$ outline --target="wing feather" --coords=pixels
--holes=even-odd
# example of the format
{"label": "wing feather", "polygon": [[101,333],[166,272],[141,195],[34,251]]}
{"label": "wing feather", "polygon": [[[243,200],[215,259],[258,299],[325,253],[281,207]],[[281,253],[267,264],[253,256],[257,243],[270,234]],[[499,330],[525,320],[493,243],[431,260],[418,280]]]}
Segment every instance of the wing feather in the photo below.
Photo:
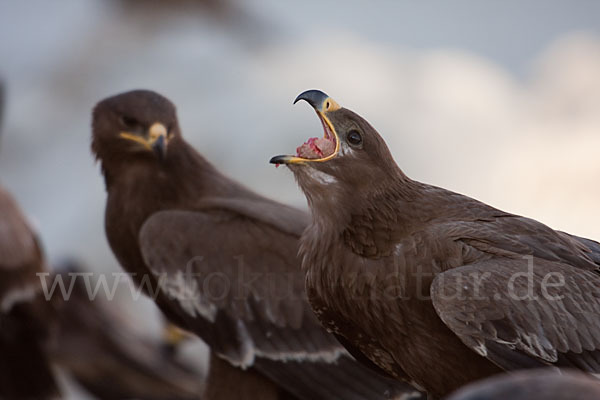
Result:
{"label": "wing feather", "polygon": [[[236,321],[239,335],[250,341],[252,352],[268,358],[287,358],[310,357],[306,352],[306,344],[313,346],[313,357],[323,352],[322,357],[336,357],[344,352],[332,336],[321,334],[322,329],[313,316],[304,295],[303,279],[296,253],[297,238],[289,233],[279,231],[267,224],[262,224],[251,218],[224,210],[208,210],[200,212],[178,211],[166,211],[155,214],[146,222],[140,234],[140,243],[145,260],[152,272],[163,279],[169,289],[169,295],[175,300],[193,317],[200,315],[214,321],[217,314],[224,314],[225,318]],[[312,331],[319,332],[317,341],[305,340],[299,341],[297,336]]]}
{"label": "wing feather", "polygon": [[533,257],[518,259],[493,259],[453,269],[438,275],[431,286],[432,301],[440,318],[466,345],[502,367],[530,367],[539,363],[561,366],[566,364],[566,360],[589,372],[599,372],[597,366],[600,355],[600,277],[594,272],[576,269],[566,264]]}
{"label": "wing feather", "polygon": [[[268,213],[271,208],[267,206],[247,212],[250,207],[242,202],[204,202],[199,211],[165,211],[154,214],[143,226],[139,237],[143,258],[153,274],[161,276],[169,297],[186,311],[191,329],[199,334],[218,355],[243,368],[253,367],[276,381],[296,396],[308,399],[331,399],[392,398],[415,391],[407,385],[381,377],[357,363],[334,337],[323,329],[312,312],[305,295],[304,280],[297,254],[298,237],[305,225],[305,215],[300,219],[294,217],[295,213],[286,213],[286,208],[276,208],[271,217],[263,221],[258,211]],[[286,218],[272,218],[279,213]],[[352,374],[357,374],[363,379],[357,380]]]}

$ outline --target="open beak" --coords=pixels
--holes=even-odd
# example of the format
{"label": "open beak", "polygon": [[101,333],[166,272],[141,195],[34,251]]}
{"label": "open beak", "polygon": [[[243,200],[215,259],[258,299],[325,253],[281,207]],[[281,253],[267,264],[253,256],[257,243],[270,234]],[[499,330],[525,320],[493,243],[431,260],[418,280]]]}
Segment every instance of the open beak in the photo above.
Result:
{"label": "open beak", "polygon": [[147,138],[133,133],[127,132],[121,132],[119,136],[124,139],[133,141],[142,145],[146,149],[153,152],[161,159],[166,159],[168,140],[167,134],[168,134],[166,127],[162,124],[157,122],[151,125],[148,131]]}
{"label": "open beak", "polygon": [[[309,90],[302,93],[295,99],[294,104],[301,100],[308,102],[315,110],[323,126],[324,132],[323,138],[312,138],[297,149],[297,155],[281,155],[271,158],[270,163],[278,165],[281,164],[297,164],[309,162],[322,162],[327,161],[336,156],[339,150],[339,138],[331,122],[326,113],[335,111],[341,108],[336,102],[323,92],[318,90]],[[305,157],[308,153],[312,157]]]}

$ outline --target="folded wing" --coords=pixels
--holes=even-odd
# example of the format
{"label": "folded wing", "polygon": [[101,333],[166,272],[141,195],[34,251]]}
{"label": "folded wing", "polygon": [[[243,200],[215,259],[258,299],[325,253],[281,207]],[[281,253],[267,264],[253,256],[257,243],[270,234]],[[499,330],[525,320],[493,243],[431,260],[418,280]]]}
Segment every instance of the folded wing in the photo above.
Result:
{"label": "folded wing", "polygon": [[[343,348],[334,337],[322,328],[312,313],[305,296],[303,277],[297,255],[298,237],[305,224],[304,215],[300,212],[301,219],[291,218],[289,213],[265,203],[260,207],[248,207],[248,202],[207,201],[199,211],[165,211],[154,214],[145,224],[140,233],[140,244],[145,261],[170,299],[186,313],[190,329],[198,333],[218,355],[243,368],[254,367],[281,384],[292,393],[300,398],[325,399],[394,398],[397,394],[415,392],[405,385],[380,376],[359,365]],[[271,213],[284,213],[288,218],[274,218]]]}
{"label": "folded wing", "polygon": [[600,278],[595,272],[578,269],[564,263],[550,261],[537,257],[491,259],[447,271],[437,276],[432,284],[431,293],[434,306],[442,321],[470,348],[503,368],[510,369],[547,365],[578,368],[588,372],[600,372]]}

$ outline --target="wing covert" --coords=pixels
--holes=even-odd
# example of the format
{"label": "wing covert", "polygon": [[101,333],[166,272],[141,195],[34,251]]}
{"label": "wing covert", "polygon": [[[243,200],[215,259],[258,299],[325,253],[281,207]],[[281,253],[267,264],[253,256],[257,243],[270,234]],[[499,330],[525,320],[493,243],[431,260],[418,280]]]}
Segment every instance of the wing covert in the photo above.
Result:
{"label": "wing covert", "polygon": [[251,363],[255,355],[267,358],[286,358],[337,357],[345,352],[331,335],[326,335],[309,308],[304,291],[304,283],[297,256],[297,236],[277,230],[273,226],[225,209],[213,209],[201,211],[165,211],[154,214],[145,224],[140,233],[140,242],[144,259],[169,297],[178,302],[191,318],[201,317],[215,324],[224,319],[234,326],[245,348],[240,353],[247,359],[237,360],[241,365]]}
{"label": "wing covert", "polygon": [[600,278],[594,272],[576,269],[571,266],[534,257],[493,259],[453,269],[437,275],[431,287],[431,294],[434,307],[442,320],[467,346],[504,368],[527,367],[543,364],[553,364],[559,366],[575,366],[590,372],[600,372]]}

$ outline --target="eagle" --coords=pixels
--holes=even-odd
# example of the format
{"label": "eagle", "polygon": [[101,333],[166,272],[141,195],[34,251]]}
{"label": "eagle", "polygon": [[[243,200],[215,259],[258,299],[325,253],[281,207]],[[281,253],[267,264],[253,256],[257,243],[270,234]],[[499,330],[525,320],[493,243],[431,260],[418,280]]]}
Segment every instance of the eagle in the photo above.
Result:
{"label": "eagle", "polygon": [[297,154],[272,157],[271,163],[287,165],[307,198],[313,218],[300,239],[300,252],[309,300],[315,313],[323,325],[341,339],[358,359],[367,359],[388,375],[411,382],[435,398],[443,397],[466,383],[507,370],[549,366],[576,368],[591,373],[600,373],[600,243],[563,233],[534,220],[502,211],[469,197],[410,179],[396,164],[384,140],[365,119],[345,108],[321,91],[309,90],[299,95],[296,101],[304,100],[314,108],[324,128],[324,136],[310,139],[297,148]]}
{"label": "eagle", "polygon": [[308,222],[306,213],[263,197],[221,174],[182,137],[173,103],[158,93],[145,90],[133,90],[104,99],[94,107],[92,121],[92,150],[100,163],[107,190],[105,229],[109,244],[121,265],[156,303],[166,316],[178,326],[199,336],[211,349],[210,367],[205,394],[207,398],[234,399],[373,399],[400,398],[418,394],[409,386],[379,375],[356,361],[320,324],[313,314],[304,291],[304,279],[297,254],[299,239]]}

